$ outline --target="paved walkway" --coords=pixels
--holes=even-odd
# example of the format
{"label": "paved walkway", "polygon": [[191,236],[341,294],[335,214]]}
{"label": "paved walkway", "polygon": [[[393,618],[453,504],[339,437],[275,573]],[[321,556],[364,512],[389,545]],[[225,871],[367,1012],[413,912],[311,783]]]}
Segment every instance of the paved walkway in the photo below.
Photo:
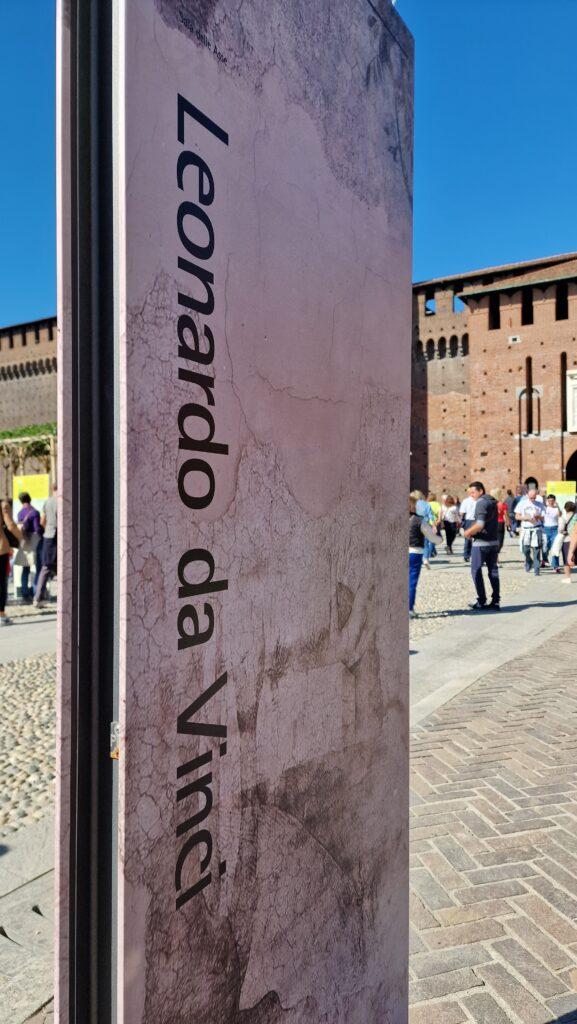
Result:
{"label": "paved walkway", "polygon": [[[577,658],[577,610],[574,606],[561,614],[572,617],[572,626],[521,656],[516,647],[515,631],[509,631],[513,660],[502,663],[416,724],[413,733],[411,839],[411,1024],[507,1024],[566,1024],[577,1020],[577,693],[575,682]],[[456,644],[465,673],[471,659],[467,648]],[[505,632],[505,615],[492,628]],[[437,702],[447,695],[437,688]]]}
{"label": "paved walkway", "polygon": [[[577,638],[577,582],[568,588],[555,577],[541,577],[507,600],[508,612],[454,616],[432,635],[411,641],[413,740],[411,836],[411,894],[410,1024],[566,1024],[577,1021],[577,689],[576,682]],[[0,1024],[52,1024],[51,875],[50,819],[0,840],[0,959]]]}
{"label": "paved walkway", "polygon": [[4,664],[29,657],[46,653],[54,653],[56,649],[56,610],[49,607],[44,610],[38,611],[31,608],[17,608],[18,616],[10,609],[13,621],[10,626],[0,629],[0,664]]}
{"label": "paved walkway", "polygon": [[577,575],[573,574],[571,586],[562,582],[563,578],[547,570],[537,578],[521,573],[527,583],[515,593],[503,599],[501,611],[476,613],[468,610],[464,601],[459,612],[444,622],[443,627],[429,636],[411,639],[411,718],[414,725],[480,678],[500,665],[535,649],[570,625],[577,623]]}
{"label": "paved walkway", "polygon": [[[476,596],[469,563],[463,561],[464,540],[459,537],[455,542],[452,556],[446,553],[442,545],[438,548],[438,555],[430,562],[430,570],[423,569],[418,585],[416,606],[417,618],[410,621],[410,641],[418,641],[440,629],[449,630],[467,611],[469,602],[474,601]],[[499,559],[502,604],[506,607],[512,597],[519,595],[534,579],[524,571],[524,564],[517,540],[507,538]],[[542,579],[553,572],[548,568],[543,570]]]}
{"label": "paved walkway", "polygon": [[54,987],[53,979],[53,827],[51,816],[0,841],[0,1024],[21,1024],[51,999]]}

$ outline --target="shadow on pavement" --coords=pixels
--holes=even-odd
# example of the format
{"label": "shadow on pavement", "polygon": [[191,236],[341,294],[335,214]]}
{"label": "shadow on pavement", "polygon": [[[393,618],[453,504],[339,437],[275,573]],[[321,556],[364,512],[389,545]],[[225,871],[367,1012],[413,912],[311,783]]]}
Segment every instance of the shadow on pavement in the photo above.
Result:
{"label": "shadow on pavement", "polygon": [[56,608],[45,612],[36,612],[28,614],[21,614],[16,616],[12,616],[12,624],[15,625],[46,622],[56,620],[57,616]]}
{"label": "shadow on pavement", "polygon": [[[575,600],[563,601],[554,601],[534,602],[516,605],[502,605],[501,612],[514,613],[525,610],[529,608],[546,608],[553,607],[560,608],[572,606],[577,604],[577,596]],[[424,621],[434,619],[468,615],[476,617],[480,617],[480,612],[467,608],[461,608],[435,612],[419,613],[418,619]],[[487,608],[486,613],[497,614],[492,609]]]}

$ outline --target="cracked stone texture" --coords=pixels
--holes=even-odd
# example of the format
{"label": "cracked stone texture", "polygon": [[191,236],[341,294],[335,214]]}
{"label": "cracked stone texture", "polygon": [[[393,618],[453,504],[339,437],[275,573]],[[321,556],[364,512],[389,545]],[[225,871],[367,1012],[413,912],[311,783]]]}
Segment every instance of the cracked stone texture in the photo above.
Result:
{"label": "cracked stone texture", "polygon": [[[120,1013],[125,1024],[221,1024],[404,1024],[406,1019],[408,690],[405,525],[389,495],[408,490],[411,289],[412,41],[389,3],[284,3],[279,0],[182,4],[131,0],[126,4],[126,195],[121,338],[121,508]],[[215,200],[207,209],[214,231],[214,313],[205,320],[214,333],[214,441],[229,444],[229,455],[211,455],[216,491],[209,509],[191,512],[178,498],[178,408],[188,402],[207,403],[203,391],[178,377],[177,295],[195,290],[194,278],[178,269],[178,256],[188,257],[176,233],[178,204],[194,198],[198,172],[186,167],[182,193],[176,182],[178,91],[231,134],[228,146],[186,117],[185,145],[207,161],[215,182]],[[226,756],[212,742],[213,808],[203,824],[212,833],[212,883],[177,912],[174,864],[186,838],[175,838],[176,826],[199,809],[191,796],[176,805],[177,766],[206,751],[206,738],[177,735],[177,717],[226,669],[229,682],[197,717],[228,726]],[[228,590],[208,596],[215,615],[214,635],[205,645],[177,650],[178,559],[190,547],[205,547],[215,556],[215,579],[229,579]],[[196,851],[185,860],[184,885],[197,881],[201,869]],[[179,11],[211,41],[210,50],[179,17]],[[204,630],[203,599],[196,602]]]}

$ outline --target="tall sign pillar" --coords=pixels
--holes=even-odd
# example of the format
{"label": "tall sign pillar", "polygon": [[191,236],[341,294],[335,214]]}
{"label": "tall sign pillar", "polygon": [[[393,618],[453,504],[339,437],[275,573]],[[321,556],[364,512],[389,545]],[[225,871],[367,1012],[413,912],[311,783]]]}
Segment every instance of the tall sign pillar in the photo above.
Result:
{"label": "tall sign pillar", "polygon": [[60,555],[66,594],[60,628],[58,1011],[61,1024],[405,1024],[407,1017],[408,713],[406,520],[399,512],[409,481],[412,181],[412,40],[389,0],[100,0],[62,0],[60,14],[60,380],[62,525]]}

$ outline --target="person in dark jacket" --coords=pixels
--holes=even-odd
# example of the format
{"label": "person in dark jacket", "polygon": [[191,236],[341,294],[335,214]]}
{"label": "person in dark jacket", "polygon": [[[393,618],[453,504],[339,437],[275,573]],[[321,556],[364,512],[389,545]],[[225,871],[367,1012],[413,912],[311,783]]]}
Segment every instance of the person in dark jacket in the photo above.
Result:
{"label": "person in dark jacket", "polygon": [[[491,496],[486,494],[484,485],[479,481],[475,481],[469,485],[469,494],[475,502],[475,521],[465,532],[465,536],[472,539],[471,571],[477,594],[477,600],[469,607],[475,611],[490,608],[496,611],[500,610],[500,586],[498,562],[499,545],[497,501]],[[492,600],[488,606],[483,575],[483,566],[487,567],[492,593]]]}

